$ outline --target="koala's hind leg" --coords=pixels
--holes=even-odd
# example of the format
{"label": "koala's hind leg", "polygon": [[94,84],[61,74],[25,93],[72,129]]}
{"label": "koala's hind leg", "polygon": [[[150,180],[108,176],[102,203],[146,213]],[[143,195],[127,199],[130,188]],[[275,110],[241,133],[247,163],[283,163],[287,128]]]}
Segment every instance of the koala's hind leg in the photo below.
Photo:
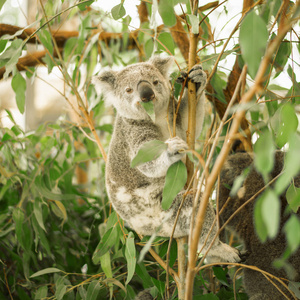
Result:
{"label": "koala's hind leg", "polygon": [[[229,246],[229,245],[222,243],[217,236],[214,242],[207,255],[208,260],[211,262],[240,262],[241,260],[238,250]],[[206,252],[218,231],[216,223],[211,230],[212,225],[215,218],[215,214],[213,208],[210,203],[207,208],[206,214],[204,222],[199,243],[199,250],[202,249],[202,253]],[[185,236],[189,234],[190,223],[191,219],[193,203],[193,195],[187,195],[187,196],[181,210],[176,227],[174,237],[178,237]],[[172,214],[168,220],[168,224],[169,230],[172,230],[175,221],[176,215],[180,205],[182,197],[184,192],[179,193],[171,206]],[[207,239],[208,233],[209,235]]]}

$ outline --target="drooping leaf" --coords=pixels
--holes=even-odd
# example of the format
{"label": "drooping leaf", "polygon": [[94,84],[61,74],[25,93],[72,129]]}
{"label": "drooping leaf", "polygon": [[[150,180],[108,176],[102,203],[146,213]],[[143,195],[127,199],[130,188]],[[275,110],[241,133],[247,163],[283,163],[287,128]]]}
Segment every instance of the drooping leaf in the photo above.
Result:
{"label": "drooping leaf", "polygon": [[250,13],[248,13],[241,24],[239,37],[241,50],[243,59],[247,63],[250,76],[254,79],[260,64],[261,59],[265,51],[267,44],[269,34],[267,29],[266,24],[260,16],[259,17],[253,9]]}
{"label": "drooping leaf", "polygon": [[262,207],[263,199],[261,196],[256,202],[254,208],[254,219],[255,229],[258,236],[262,242],[265,242],[267,240],[268,234],[267,228],[264,222],[262,214]]}
{"label": "drooping leaf", "polygon": [[296,282],[290,281],[288,287],[295,295],[299,300],[300,298],[300,282]]}
{"label": "drooping leaf", "polygon": [[286,193],[286,198],[288,203],[290,207],[293,211],[294,213],[298,213],[297,212],[300,207],[300,188],[298,188],[292,183],[288,189]]}
{"label": "drooping leaf", "polygon": [[126,282],[125,284],[127,285],[129,283],[133,276],[135,271],[136,265],[136,250],[134,240],[134,236],[132,232],[129,232],[126,242],[125,255],[125,256],[127,263],[127,268],[128,270]]}
{"label": "drooping leaf", "polygon": [[267,182],[268,180],[268,175],[271,171],[273,169],[274,161],[274,153],[275,147],[274,147],[272,135],[270,131],[265,131],[258,139],[255,144],[254,146],[254,150],[255,154],[254,159],[255,169],[262,174],[265,181]]}
{"label": "drooping leaf", "polygon": [[278,232],[280,223],[280,210],[281,206],[279,198],[273,190],[269,189],[262,196],[262,204],[261,208],[262,218],[265,225],[267,229],[268,236],[272,239],[275,238]]}
{"label": "drooping leaf", "polygon": [[170,166],[167,172],[166,179],[163,191],[163,195],[162,202],[161,204],[163,209],[165,210],[169,209],[173,201],[177,195],[183,188],[186,182],[187,178],[187,172],[185,164],[180,160]]}
{"label": "drooping leaf", "polygon": [[68,287],[64,284],[63,283],[59,284],[56,288],[55,296],[57,300],[59,300],[63,299],[64,296],[66,292],[67,288]]}
{"label": "drooping leaf", "polygon": [[296,214],[292,214],[289,219],[285,224],[284,226],[284,230],[286,235],[286,237],[289,247],[292,252],[296,251],[300,245],[300,221]]}
{"label": "drooping leaf", "polygon": [[166,32],[162,32],[164,33],[160,33],[158,37],[158,49],[160,49],[164,51],[169,53],[170,52],[173,56],[175,53],[175,46],[174,41],[170,33]]}
{"label": "drooping leaf", "polygon": [[276,143],[280,149],[281,148],[289,141],[290,135],[297,131],[298,123],[298,119],[296,115],[294,107],[291,104],[287,103],[278,109],[275,114],[272,118],[271,120],[271,124],[274,130],[276,138]]}
{"label": "drooping leaf", "polygon": [[23,241],[24,237],[23,228],[24,216],[25,218],[24,213],[20,208],[16,208],[13,212],[13,219],[15,223],[16,228],[15,230],[17,238],[17,239],[22,246],[24,247]]}
{"label": "drooping leaf", "polygon": [[26,81],[23,77],[18,71],[13,77],[12,80],[11,85],[16,95],[16,100],[17,106],[21,114],[23,114],[25,110],[25,99],[26,85]]}
{"label": "drooping leaf", "polygon": [[162,18],[165,25],[171,27],[175,25],[176,23],[176,16],[175,16],[173,0],[163,0],[159,1],[158,9],[159,13]]}
{"label": "drooping leaf", "polygon": [[158,140],[153,140],[143,144],[136,155],[131,162],[131,168],[138,166],[143,163],[151,161],[157,158],[167,149],[167,145],[163,142]]}
{"label": "drooping leaf", "polygon": [[41,202],[37,197],[34,202],[34,209],[33,211],[37,221],[40,227],[46,232],[46,230],[44,224],[42,212]]}
{"label": "drooping leaf", "polygon": [[48,292],[48,288],[47,286],[43,286],[39,288],[38,287],[37,293],[36,291],[35,298],[33,299],[38,300],[43,299],[47,297]]}
{"label": "drooping leaf", "polygon": [[99,258],[103,255],[115,244],[118,237],[118,233],[117,232],[116,227],[112,227],[106,232],[101,240],[98,245],[93,255],[93,261],[95,264],[99,263]]}
{"label": "drooping leaf", "polygon": [[290,135],[289,142],[289,149],[285,156],[285,161],[283,174],[276,180],[275,185],[275,190],[278,195],[279,195],[285,191],[285,190],[289,185],[293,177],[297,175],[299,173],[300,169],[300,137],[297,133]]}
{"label": "drooping leaf", "polygon": [[101,286],[100,285],[99,281],[96,280],[92,281],[89,285],[89,286],[87,290],[87,294],[86,299],[92,300],[96,300],[98,299],[98,295],[100,291]]}

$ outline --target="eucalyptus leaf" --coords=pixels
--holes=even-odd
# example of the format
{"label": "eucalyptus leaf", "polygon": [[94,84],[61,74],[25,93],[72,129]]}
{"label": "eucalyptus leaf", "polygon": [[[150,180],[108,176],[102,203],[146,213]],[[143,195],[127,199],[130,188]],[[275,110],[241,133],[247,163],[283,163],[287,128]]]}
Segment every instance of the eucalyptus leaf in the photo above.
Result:
{"label": "eucalyptus leaf", "polygon": [[279,199],[275,192],[273,190],[269,189],[262,196],[262,204],[261,208],[262,218],[265,225],[267,229],[268,237],[272,239],[275,238],[278,232],[280,223],[280,212],[281,204]]}
{"label": "eucalyptus leaf", "polygon": [[89,286],[87,290],[87,294],[86,299],[91,300],[96,300],[98,299],[98,295],[100,291],[101,287],[99,281],[95,280],[93,281],[89,284]]}
{"label": "eucalyptus leaf", "polygon": [[123,2],[121,2],[121,3],[113,7],[111,10],[112,17],[116,20],[117,20],[125,16],[126,15],[126,11],[123,5]]}
{"label": "eucalyptus leaf", "polygon": [[300,188],[296,187],[293,182],[288,189],[286,193],[286,198],[288,203],[290,207],[293,211],[294,213],[298,213],[297,212],[300,207]]}
{"label": "eucalyptus leaf", "polygon": [[158,9],[159,13],[162,18],[165,25],[171,27],[175,25],[176,23],[176,16],[175,16],[173,0],[160,0],[159,2]]}
{"label": "eucalyptus leaf", "polygon": [[161,204],[163,209],[165,210],[169,209],[173,201],[177,195],[183,188],[186,182],[187,178],[187,172],[185,164],[180,160],[170,166],[167,172],[163,191],[163,195],[162,202]]}
{"label": "eucalyptus leaf", "polygon": [[286,237],[289,247],[292,252],[296,251],[300,245],[300,221],[299,216],[298,218],[296,214],[292,214],[289,219],[285,224],[284,226],[284,230],[286,235]]}
{"label": "eucalyptus leaf", "polygon": [[30,278],[32,278],[47,274],[62,272],[63,272],[63,271],[57,268],[46,268],[31,275]]}
{"label": "eucalyptus leaf", "polygon": [[240,33],[239,37],[241,50],[243,59],[247,63],[250,76],[254,79],[258,70],[260,63],[262,57],[265,51],[267,45],[268,39],[269,34],[267,29],[266,24],[260,16],[259,17],[253,9],[252,11],[247,14],[242,22],[240,29]]}
{"label": "eucalyptus leaf", "polygon": [[125,255],[125,256],[127,263],[127,269],[128,269],[126,282],[125,284],[127,285],[129,283],[133,276],[135,271],[136,265],[136,259],[137,261],[136,254],[136,250],[134,240],[134,234],[131,232],[129,232],[126,242]]}
{"label": "eucalyptus leaf", "polygon": [[137,167],[138,166],[142,164],[153,160],[159,157],[167,148],[167,144],[161,141],[157,140],[153,140],[143,144],[140,148],[138,152],[131,162],[131,168]]}
{"label": "eucalyptus leaf", "polygon": [[262,174],[265,181],[266,183],[268,180],[268,175],[271,171],[273,169],[274,163],[274,153],[275,147],[273,143],[273,138],[271,132],[267,130],[259,137],[254,146],[254,153],[255,151],[254,161],[255,169]]}
{"label": "eucalyptus leaf", "polygon": [[158,49],[160,49],[168,53],[170,52],[173,56],[175,53],[175,46],[173,38],[170,33],[166,32],[162,32],[164,33],[160,33],[157,39],[158,39]]}
{"label": "eucalyptus leaf", "polygon": [[11,83],[11,85],[16,95],[16,100],[17,106],[21,114],[23,114],[25,110],[25,101],[26,85],[26,81],[23,77],[18,71],[13,77]]}
{"label": "eucalyptus leaf", "polygon": [[150,101],[146,102],[140,102],[140,104],[145,110],[152,120],[154,123],[155,121],[155,116],[154,105],[153,101]]}

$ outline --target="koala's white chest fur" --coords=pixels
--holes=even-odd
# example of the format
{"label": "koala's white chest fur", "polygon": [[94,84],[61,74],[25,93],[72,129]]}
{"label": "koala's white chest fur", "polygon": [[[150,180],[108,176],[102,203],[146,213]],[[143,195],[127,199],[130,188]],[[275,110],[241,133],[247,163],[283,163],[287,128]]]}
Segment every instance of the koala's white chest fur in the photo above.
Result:
{"label": "koala's white chest fur", "polygon": [[[187,95],[185,91],[180,105],[176,123],[176,137],[170,139],[170,129],[172,132],[173,107],[169,105],[171,92],[168,80],[168,71],[173,59],[154,57],[150,62],[131,65],[118,72],[111,71],[103,72],[99,77],[95,79],[94,83],[102,88],[107,102],[115,106],[117,113],[112,139],[110,145],[106,167],[106,185],[109,198],[114,208],[130,227],[140,234],[145,235],[151,235],[155,233],[160,236],[171,236],[178,209],[182,200],[183,191],[177,195],[170,208],[166,211],[161,208],[162,194],[167,170],[175,162],[182,159],[185,155],[178,150],[184,150],[188,148],[185,139],[187,127]],[[154,140],[164,141],[168,146],[161,156],[154,160],[133,168],[130,167],[131,161],[145,143]],[[204,96],[200,96],[206,81],[206,75],[201,66],[196,66],[190,71],[189,79],[194,81],[198,85],[197,120],[196,127],[198,134],[201,131],[204,113]],[[193,195],[187,195],[175,230],[174,237],[186,236],[189,232],[193,203]],[[223,246],[223,251],[211,251],[213,256],[218,256],[216,252],[223,252],[222,257],[227,261],[239,261],[239,256],[233,248]],[[139,102],[154,101],[155,122],[153,122]],[[212,222],[213,211],[210,207],[205,228],[202,233],[206,235]],[[215,243],[218,248],[222,243],[217,239]]]}

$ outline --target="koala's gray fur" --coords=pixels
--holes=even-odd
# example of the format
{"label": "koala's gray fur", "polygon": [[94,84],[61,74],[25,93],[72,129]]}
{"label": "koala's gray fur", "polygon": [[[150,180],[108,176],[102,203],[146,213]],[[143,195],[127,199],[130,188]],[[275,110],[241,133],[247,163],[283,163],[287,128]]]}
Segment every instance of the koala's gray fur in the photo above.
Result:
{"label": "koala's gray fur", "polygon": [[[283,225],[290,216],[284,212],[287,205],[287,201],[284,193],[280,198],[282,206],[281,209],[281,219],[280,232],[275,239],[262,243],[256,235],[253,220],[253,213],[255,201],[249,203],[230,221],[229,226],[241,237],[245,244],[246,249],[250,254],[244,263],[255,266],[278,277],[288,279],[287,275],[283,269],[276,269],[271,265],[276,258],[280,258],[286,249],[286,240],[284,232],[282,230]],[[237,195],[231,199],[221,216],[221,223],[226,221],[239,207],[259,191],[264,185],[264,181],[261,175],[257,173],[252,164],[253,159],[248,153],[237,153],[229,157],[220,175],[221,180],[219,198],[221,208],[229,197],[230,191],[227,186],[232,186],[235,179],[246,167],[251,166],[251,169]],[[244,283],[246,291],[251,300],[278,300],[285,299],[283,296],[261,273],[245,268],[244,271]],[[289,262],[297,273],[292,281],[300,281],[300,248],[289,258]],[[274,168],[270,175],[270,179],[275,177],[283,170],[284,152],[276,152]],[[295,187],[300,187],[300,174],[294,178]],[[285,289],[282,291],[289,297],[291,297],[290,293]],[[275,282],[282,290],[282,285],[275,281]],[[300,216],[299,209],[297,215]]]}
{"label": "koala's gray fur", "polygon": [[[117,114],[114,126],[114,130],[110,145],[106,167],[106,187],[111,202],[118,214],[126,221],[128,225],[141,235],[151,235],[155,233],[159,236],[170,237],[177,211],[182,199],[183,191],[177,195],[170,209],[164,211],[161,206],[162,194],[166,173],[170,165],[183,158],[184,154],[178,151],[187,149],[186,138],[187,122],[188,118],[187,111],[187,91],[185,91],[181,102],[176,124],[176,137],[169,138],[167,118],[171,127],[173,123],[173,106],[169,104],[171,92],[168,73],[173,61],[171,57],[163,58],[156,56],[147,62],[134,64],[119,71],[104,71],[94,79],[95,86],[103,93],[107,104],[111,104],[116,108]],[[167,150],[156,160],[131,168],[130,163],[144,143],[153,140],[160,140],[165,142],[168,146]],[[188,75],[189,79],[197,83],[199,87],[198,91],[196,135],[200,135],[204,116],[204,95],[200,97],[206,82],[206,75],[201,66],[195,66]],[[188,235],[189,231],[193,199],[193,195],[188,195],[183,206],[176,228],[174,236],[176,238]],[[232,248],[216,239],[216,240],[208,255],[223,261],[238,262],[240,258],[237,250]],[[208,209],[202,232],[202,242],[207,235],[215,215],[211,205]],[[142,100],[154,101],[155,123],[140,104]],[[209,244],[217,229],[215,226],[207,245]]]}

